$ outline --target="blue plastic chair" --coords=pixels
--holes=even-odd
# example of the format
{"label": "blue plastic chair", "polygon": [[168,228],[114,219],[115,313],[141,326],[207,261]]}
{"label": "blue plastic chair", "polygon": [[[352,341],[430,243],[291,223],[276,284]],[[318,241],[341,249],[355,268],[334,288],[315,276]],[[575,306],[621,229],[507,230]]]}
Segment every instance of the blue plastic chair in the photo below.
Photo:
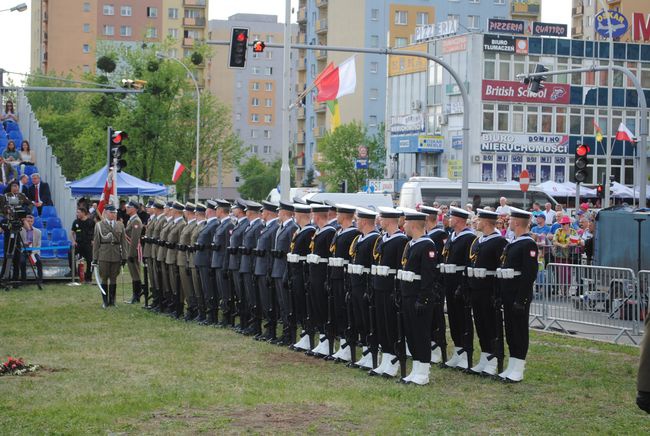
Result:
{"label": "blue plastic chair", "polygon": [[46,249],[52,246],[52,243],[48,240],[42,240],[41,245],[41,250],[40,257],[43,259],[52,259],[56,258],[56,255],[55,250],[52,250]]}
{"label": "blue plastic chair", "polygon": [[54,241],[51,243],[55,246],[65,246],[65,248],[60,248],[55,250],[56,252],[56,256],[57,258],[64,259],[68,258],[70,250],[70,242],[66,240],[67,241],[63,241],[59,240],[61,241]]}
{"label": "blue plastic chair", "polygon": [[62,228],[56,228],[52,229],[51,239],[53,243],[58,242],[62,242],[64,243],[68,241],[66,230]]}
{"label": "blue plastic chair", "polygon": [[43,206],[42,209],[41,213],[41,217],[44,219],[52,217],[56,217],[57,215],[55,206]]}
{"label": "blue plastic chair", "polygon": [[47,218],[46,218],[42,216],[41,218],[46,222],[46,229],[51,230],[62,227],[62,224],[61,219],[55,216]]}
{"label": "blue plastic chair", "polygon": [[10,121],[6,123],[5,128],[7,132],[16,131],[20,132],[20,128],[18,124],[12,121]]}
{"label": "blue plastic chair", "polygon": [[[43,223],[42,218],[35,215],[34,223],[34,227],[35,227],[42,230],[43,228]],[[35,208],[32,209],[35,210],[37,213],[37,209]]]}
{"label": "blue plastic chair", "polygon": [[14,140],[16,144],[16,148],[18,149],[19,145],[22,141],[23,140],[23,136],[21,132],[16,130],[14,131],[9,131],[7,135],[9,139],[13,139]]}
{"label": "blue plastic chair", "polygon": [[38,208],[34,207],[32,207],[31,213],[34,218],[37,219],[35,218],[39,217]]}
{"label": "blue plastic chair", "polygon": [[7,148],[6,147],[8,143],[8,138],[6,137],[0,137],[0,147],[4,148],[2,149]]}
{"label": "blue plastic chair", "polygon": [[31,175],[37,172],[38,172],[38,168],[34,165],[25,165],[24,168],[23,173],[29,176],[30,176],[30,186],[31,184]]}

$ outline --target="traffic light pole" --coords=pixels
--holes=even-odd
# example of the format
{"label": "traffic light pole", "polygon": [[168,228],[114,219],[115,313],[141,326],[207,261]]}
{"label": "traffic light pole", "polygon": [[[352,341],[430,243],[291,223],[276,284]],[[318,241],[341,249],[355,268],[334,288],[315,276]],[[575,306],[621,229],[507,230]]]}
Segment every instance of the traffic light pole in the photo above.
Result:
{"label": "traffic light pole", "polygon": [[[361,48],[357,47],[299,44],[292,44],[286,49],[324,50],[329,51],[359,53],[416,57],[424,58],[441,66],[451,75],[459,88],[462,98],[464,107],[463,114],[463,136],[462,163],[461,204],[468,204],[469,160],[469,134],[470,112],[471,107],[467,90],[458,73],[444,60],[432,54],[389,48]],[[289,172],[281,171],[281,197],[284,201],[289,199],[289,192],[282,187],[289,186]],[[289,140],[282,144],[282,161],[288,171]],[[219,45],[230,46],[230,41],[205,41],[209,45]],[[283,43],[267,43],[265,47],[274,48],[285,48]],[[289,104],[288,99],[283,102],[288,118]],[[283,126],[283,132],[287,130],[289,126]],[[285,65],[285,74],[288,74],[288,69]]]}
{"label": "traffic light pole", "polygon": [[[648,108],[645,93],[637,77],[628,68],[616,65],[608,66],[594,66],[576,69],[551,71],[541,73],[517,74],[518,79],[546,76],[552,76],[590,72],[603,71],[617,71],[623,73],[633,84],[636,90],[640,108],[639,145],[639,166],[638,170],[639,190],[639,208],[645,208],[647,203],[646,194],[647,174],[647,154],[648,132]],[[608,142],[610,142],[612,132],[608,132],[610,136]],[[605,189],[606,193],[610,192],[605,185]],[[605,183],[611,183],[608,179]]]}

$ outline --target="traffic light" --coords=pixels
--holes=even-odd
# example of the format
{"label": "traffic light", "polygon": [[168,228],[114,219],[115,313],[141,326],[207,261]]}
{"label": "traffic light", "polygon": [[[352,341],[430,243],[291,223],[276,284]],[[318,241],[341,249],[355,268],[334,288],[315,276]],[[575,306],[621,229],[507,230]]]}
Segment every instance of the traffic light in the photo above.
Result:
{"label": "traffic light", "polygon": [[[530,78],[530,82],[531,86],[530,87],[530,91],[534,93],[538,93],[540,91],[544,89],[542,82],[548,79],[546,76],[538,76]],[[549,71],[545,66],[541,64],[537,64],[535,69],[535,73],[543,73]]]}
{"label": "traffic light", "polygon": [[589,164],[590,164],[588,154],[590,150],[589,146],[582,144],[578,144],[576,148],[575,154],[574,169],[574,178],[577,183],[581,183],[585,181],[588,176]]}
{"label": "traffic light", "polygon": [[110,133],[111,149],[111,153],[113,160],[113,164],[118,172],[121,172],[127,165],[126,161],[122,158],[127,151],[126,145],[123,145],[123,141],[128,138],[128,134],[123,131],[118,131],[111,129]]}
{"label": "traffic light", "polygon": [[252,46],[254,54],[255,53],[261,53],[264,51],[265,47],[265,43],[262,41],[258,40],[254,40]]}
{"label": "traffic light", "polygon": [[232,28],[231,40],[229,58],[229,67],[242,69],[245,68],[246,60],[246,54],[248,39],[248,28]]}
{"label": "traffic light", "polygon": [[597,196],[600,200],[601,199],[604,197],[604,188],[603,184],[598,184],[596,190],[597,192]]}

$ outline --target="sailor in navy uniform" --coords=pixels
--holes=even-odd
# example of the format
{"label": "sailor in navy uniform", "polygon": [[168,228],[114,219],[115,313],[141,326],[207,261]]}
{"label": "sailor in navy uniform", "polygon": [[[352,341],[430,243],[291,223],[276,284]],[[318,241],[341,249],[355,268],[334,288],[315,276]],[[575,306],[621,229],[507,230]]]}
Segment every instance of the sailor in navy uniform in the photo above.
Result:
{"label": "sailor in navy uniform", "polygon": [[352,321],[353,335],[360,338],[360,343],[362,347],[362,358],[350,366],[368,369],[373,369],[373,359],[376,364],[378,344],[376,334],[376,316],[373,312],[374,325],[371,327],[370,314],[371,307],[374,311],[374,295],[372,291],[370,271],[373,264],[373,251],[375,243],[380,236],[375,228],[376,212],[363,208],[357,208],[357,228],[361,233],[356,236],[350,247],[350,263],[347,270],[350,283],[350,299],[348,304],[352,305]]}
{"label": "sailor in navy uniform", "polygon": [[379,207],[383,235],[377,239],[373,253],[375,264],[371,267],[372,283],[375,293],[375,298],[377,317],[378,340],[382,349],[382,359],[378,367],[369,371],[369,376],[380,375],[391,378],[395,376],[399,369],[399,363],[396,356],[395,344],[397,340],[397,314],[393,294],[397,291],[396,276],[397,271],[401,266],[401,261],[405,246],[408,241],[407,237],[398,227],[398,222],[403,213],[397,209],[385,207]]}
{"label": "sailor in navy uniform", "polygon": [[406,246],[402,259],[402,267],[397,274],[400,285],[404,331],[412,356],[413,364],[411,373],[400,381],[422,385],[429,384],[429,375],[431,356],[431,349],[434,285],[438,280],[439,273],[437,269],[438,255],[434,242],[425,233],[425,224],[426,214],[414,211],[405,211],[405,231],[410,240]]}
{"label": "sailor in navy uniform", "polygon": [[196,291],[202,293],[204,305],[200,309],[197,321],[201,323],[212,324],[216,322],[215,316],[216,316],[218,300],[215,271],[211,266],[211,261],[213,256],[212,243],[214,235],[220,224],[220,221],[216,215],[217,202],[209,199],[206,203],[206,222],[203,227],[199,230],[195,246],[196,254],[195,252],[194,262],[199,274],[201,289]]}
{"label": "sailor in navy uniform", "polygon": [[338,212],[337,205],[334,201],[330,200],[326,200],[323,204],[330,206],[328,213],[328,219],[327,224],[333,227],[338,231],[341,226],[338,220]]}
{"label": "sailor in navy uniform", "polygon": [[537,276],[538,266],[538,247],[536,241],[529,235],[528,230],[532,213],[510,206],[510,227],[516,238],[505,247],[501,261],[501,268],[496,271],[502,295],[506,339],[509,350],[509,359],[507,369],[498,376],[507,381],[516,382],[523,380],[526,359],[529,343],[529,313],[530,305],[533,295],[533,286]]}
{"label": "sailor in navy uniform", "polygon": [[341,204],[336,204],[337,214],[336,220],[339,226],[330,246],[329,271],[331,291],[334,297],[333,318],[330,322],[334,323],[335,334],[340,340],[340,345],[339,350],[331,357],[340,362],[350,362],[351,358],[351,352],[350,347],[346,345],[346,340],[345,335],[348,323],[346,297],[347,291],[345,284],[345,268],[350,260],[350,247],[356,236],[360,234],[359,230],[354,226],[353,220],[356,207],[351,205]]}
{"label": "sailor in navy uniform", "polygon": [[481,349],[480,359],[477,365],[471,368],[472,372],[478,374],[495,375],[497,371],[498,357],[494,341],[497,336],[497,329],[503,329],[502,325],[497,326],[497,318],[495,314],[495,298],[496,272],[504,248],[508,242],[495,227],[499,215],[495,212],[482,209],[477,209],[478,218],[477,229],[483,236],[476,238],[470,248],[470,266],[467,271],[468,281],[471,291],[472,309],[476,331]]}
{"label": "sailor in navy uniform", "polygon": [[245,230],[242,237],[242,242],[239,248],[241,255],[239,271],[242,280],[248,308],[248,314],[250,318],[249,326],[243,333],[250,336],[261,335],[261,307],[257,288],[254,282],[255,257],[253,255],[253,251],[256,247],[259,236],[264,224],[261,218],[261,214],[262,204],[252,201],[246,201],[245,213],[248,220],[248,225]]}
{"label": "sailor in navy uniform", "polygon": [[316,228],[311,222],[311,207],[301,203],[293,203],[295,221],[299,229],[294,232],[291,240],[290,251],[287,255],[290,295],[290,301],[293,306],[292,310],[294,319],[289,321],[296,326],[299,322],[302,327],[299,341],[290,347],[296,351],[310,351],[313,347],[311,336],[314,328],[313,319],[307,319],[312,310],[306,306],[311,303],[306,298],[307,287],[311,283],[307,281],[309,272],[306,258],[311,252],[311,244]]}
{"label": "sailor in navy uniform", "polygon": [[[214,271],[217,289],[216,294],[217,298],[209,310],[214,313],[213,319],[213,323],[218,321],[217,316],[219,305],[221,305],[222,314],[222,318],[218,325],[224,327],[234,324],[235,308],[232,283],[229,271],[229,260],[230,256],[228,252],[229,243],[235,224],[230,215],[231,203],[222,199],[216,199],[216,214],[219,224],[215,230],[211,245],[212,250],[211,267]],[[208,317],[206,324],[210,324],[210,317]]]}
{"label": "sailor in navy uniform", "polygon": [[273,280],[279,307],[279,316],[281,317],[283,328],[282,336],[278,342],[279,345],[293,345],[296,337],[296,322],[293,303],[291,299],[292,295],[289,289],[289,283],[287,263],[287,255],[291,250],[291,244],[292,238],[298,227],[293,218],[294,207],[292,203],[280,201],[278,215],[278,227],[273,237],[272,252],[272,262],[271,279]]}
{"label": "sailor in navy uniform", "polygon": [[240,247],[243,241],[243,236],[245,231],[248,226],[248,219],[245,212],[246,205],[243,200],[237,200],[231,209],[233,217],[236,220],[235,225],[230,231],[228,250],[229,257],[227,262],[228,270],[231,275],[231,286],[234,291],[235,299],[236,312],[239,316],[239,325],[235,326],[235,331],[241,333],[249,327],[249,313],[248,306],[241,275],[239,271],[241,256]]}
{"label": "sailor in navy uniform", "polygon": [[420,212],[427,214],[427,217],[425,221],[425,231],[427,236],[432,239],[436,246],[437,253],[441,254],[445,244],[445,242],[449,235],[445,230],[441,222],[439,222],[437,218],[441,211],[436,208],[428,206],[420,206]]}
{"label": "sailor in navy uniform", "polygon": [[266,322],[264,333],[254,338],[256,339],[269,341],[275,343],[277,339],[276,335],[278,315],[278,307],[276,295],[277,291],[271,282],[271,272],[273,264],[273,259],[270,255],[278,227],[278,205],[267,201],[263,201],[262,218],[265,221],[263,227],[259,231],[256,248],[252,251],[255,258],[254,274],[256,279],[259,302],[261,309],[260,313],[264,318]]}
{"label": "sailor in navy uniform", "polygon": [[448,318],[451,336],[454,343],[454,352],[451,358],[444,364],[448,367],[469,370],[469,361],[471,360],[473,333],[473,327],[470,319],[468,323],[466,310],[469,306],[466,300],[469,291],[466,278],[466,269],[469,263],[469,249],[475,238],[473,231],[467,227],[467,221],[469,217],[468,211],[452,206],[450,222],[453,231],[446,242],[439,268],[443,276],[443,285],[445,290]]}
{"label": "sailor in navy uniform", "polygon": [[336,232],[335,228],[328,223],[328,213],[330,205],[311,204],[314,225],[318,228],[313,237],[310,247],[310,252],[306,260],[309,265],[309,277],[311,289],[309,303],[314,324],[320,333],[319,344],[309,353],[317,357],[325,357],[329,355],[329,342],[326,337],[327,307],[328,266],[330,254],[330,246]]}

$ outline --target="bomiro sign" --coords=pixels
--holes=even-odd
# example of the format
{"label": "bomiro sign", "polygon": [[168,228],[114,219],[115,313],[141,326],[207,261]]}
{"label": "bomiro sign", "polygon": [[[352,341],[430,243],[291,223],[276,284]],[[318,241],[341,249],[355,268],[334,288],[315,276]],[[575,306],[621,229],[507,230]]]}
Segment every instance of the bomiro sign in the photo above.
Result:
{"label": "bomiro sign", "polygon": [[536,135],[518,134],[496,133],[482,133],[480,148],[482,152],[507,152],[522,153],[545,154],[567,154],[569,150],[569,137],[565,135]]}

